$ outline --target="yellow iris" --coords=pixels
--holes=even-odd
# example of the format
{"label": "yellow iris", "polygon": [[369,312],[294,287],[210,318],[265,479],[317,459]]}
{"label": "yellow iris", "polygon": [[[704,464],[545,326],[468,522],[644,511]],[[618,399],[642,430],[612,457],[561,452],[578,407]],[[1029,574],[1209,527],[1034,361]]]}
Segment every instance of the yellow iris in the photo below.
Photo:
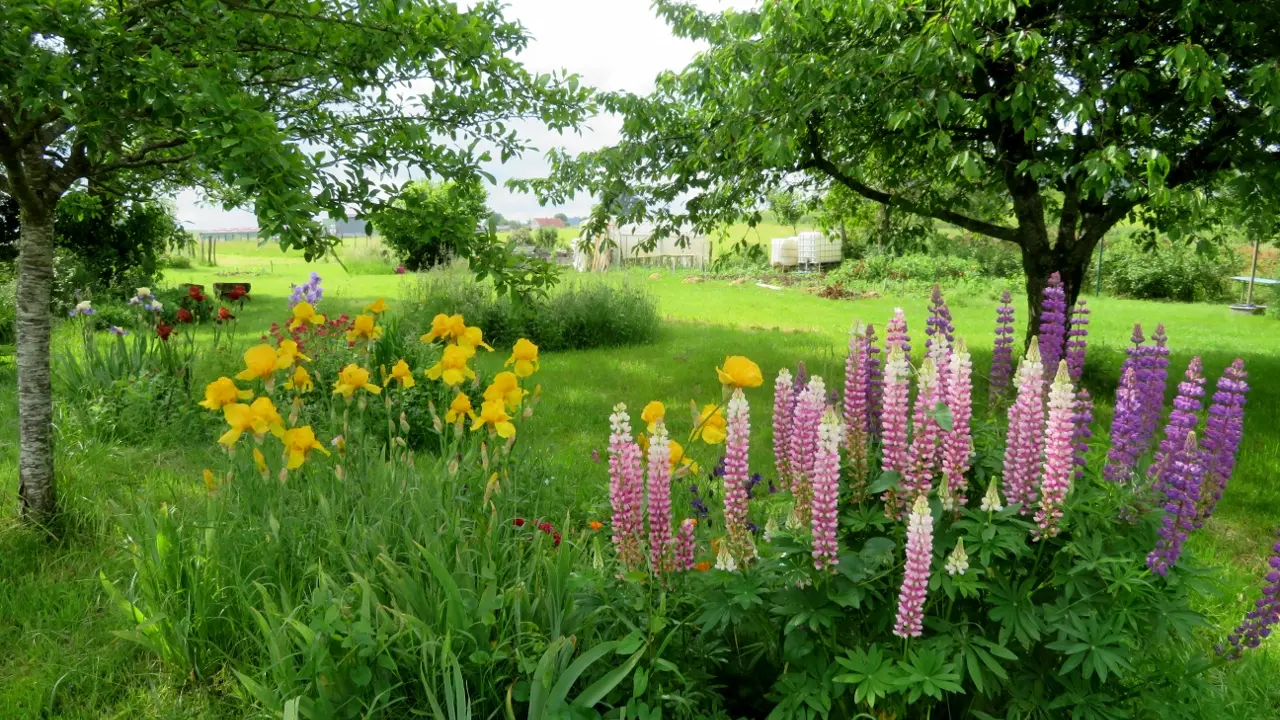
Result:
{"label": "yellow iris", "polygon": [[475,421],[476,417],[472,405],[470,397],[466,394],[459,391],[457,395],[453,400],[445,415],[446,422],[451,423],[459,421],[465,416]]}
{"label": "yellow iris", "polygon": [[506,362],[504,366],[514,365],[514,372],[519,377],[528,377],[539,369],[538,356],[538,347],[529,340],[522,338],[514,344],[512,356]]}
{"label": "yellow iris", "polygon": [[238,389],[233,380],[226,377],[222,377],[208,384],[205,389],[205,399],[198,404],[210,410],[216,410],[240,400],[250,399],[253,395],[252,391]]}
{"label": "yellow iris", "polygon": [[520,405],[528,392],[519,387],[519,381],[513,372],[505,371],[495,375],[493,381],[483,394],[486,401],[495,400],[502,400],[508,408],[514,409]]}
{"label": "yellow iris", "polygon": [[303,366],[299,365],[295,369],[291,379],[284,384],[285,389],[294,390],[300,393],[308,392],[314,388],[314,384],[308,372]]}
{"label": "yellow iris", "polygon": [[230,428],[223,435],[219,437],[218,442],[229,448],[234,446],[244,432],[253,430],[254,414],[249,405],[238,403],[233,403],[223,406],[224,418]]}
{"label": "yellow iris", "polygon": [[354,320],[352,326],[346,334],[346,338],[350,343],[360,339],[371,341],[379,339],[382,335],[383,331],[382,327],[375,324],[375,316],[367,314],[363,314],[357,316]]}
{"label": "yellow iris", "polygon": [[339,379],[335,384],[333,394],[341,395],[345,398],[350,399],[355,391],[363,389],[370,393],[377,394],[381,393],[381,388],[369,382],[370,375],[369,371],[354,364],[349,364],[340,372]]}
{"label": "yellow iris", "polygon": [[720,382],[724,385],[740,388],[750,388],[759,387],[763,382],[761,370],[757,364],[744,356],[727,356],[723,367],[717,367],[716,371]]}
{"label": "yellow iris", "polygon": [[727,422],[720,407],[713,404],[706,404],[703,408],[698,420],[698,426],[693,433],[693,439],[700,439],[708,444],[715,445],[725,441],[727,434]]}
{"label": "yellow iris", "polygon": [[307,425],[291,429],[285,432],[282,439],[288,459],[287,466],[290,470],[296,469],[303,464],[312,450],[318,450],[327,456],[331,454],[317,440],[311,427]]}
{"label": "yellow iris", "polygon": [[415,380],[413,374],[406,361],[401,359],[393,366],[390,377],[400,382],[402,388],[411,388],[415,386]]}
{"label": "yellow iris", "polygon": [[300,360],[310,362],[311,358],[301,353],[298,344],[292,340],[286,339],[280,341],[277,353],[281,362],[288,362],[284,367],[288,367],[295,364]]}
{"label": "yellow iris", "polygon": [[371,313],[374,315],[379,315],[389,310],[389,306],[386,302],[385,299],[380,297],[374,302],[364,308],[365,313]]}
{"label": "yellow iris", "polygon": [[462,314],[449,315],[441,313],[433,317],[431,330],[419,339],[423,342],[432,342],[437,339],[446,341],[457,338],[465,333],[466,327]]}
{"label": "yellow iris", "polygon": [[269,470],[263,453],[257,448],[253,448],[253,457],[255,465],[258,471],[263,474],[267,474]]}
{"label": "yellow iris", "polygon": [[658,401],[651,401],[643,409],[641,415],[641,419],[647,423],[647,429],[651,434],[655,429],[655,425],[657,421],[664,419],[665,415],[665,408],[664,404]]}
{"label": "yellow iris", "polygon": [[506,411],[504,403],[500,400],[490,400],[482,403],[481,414],[474,419],[472,430],[477,431],[487,426],[501,437],[505,439],[513,437],[517,431]]}
{"label": "yellow iris", "polygon": [[211,470],[206,468],[202,472],[203,479],[207,489],[211,493],[215,492],[217,488],[217,482]]}
{"label": "yellow iris", "polygon": [[246,368],[237,375],[237,379],[244,380],[260,379],[264,381],[269,381],[277,370],[289,367],[293,363],[290,358],[281,357],[273,347],[265,343],[249,348],[243,355]]}
{"label": "yellow iris", "polygon": [[303,301],[294,306],[292,313],[293,317],[288,326],[291,330],[305,324],[318,325],[323,324],[326,320],[325,316],[316,312],[314,307],[310,303]]}
{"label": "yellow iris", "polygon": [[271,399],[267,397],[259,397],[251,404],[250,409],[253,417],[252,427],[255,434],[262,435],[268,432],[280,438],[284,432],[283,419]]}
{"label": "yellow iris", "polygon": [[482,347],[489,351],[493,351],[492,347],[483,341],[483,330],[478,327],[465,327],[461,334],[456,337],[456,342],[460,345],[468,346],[473,348]]}
{"label": "yellow iris", "polygon": [[426,371],[426,376],[433,380],[439,379],[449,386],[455,386],[459,384],[465,379],[475,379],[475,372],[467,366],[467,362],[475,353],[475,348],[459,345],[447,345],[444,350],[441,360]]}

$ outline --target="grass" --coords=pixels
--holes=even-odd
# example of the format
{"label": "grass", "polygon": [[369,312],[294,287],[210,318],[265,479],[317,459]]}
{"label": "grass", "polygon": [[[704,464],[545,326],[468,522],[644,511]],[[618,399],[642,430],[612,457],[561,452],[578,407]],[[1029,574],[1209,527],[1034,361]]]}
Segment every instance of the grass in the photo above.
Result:
{"label": "grass", "polygon": [[[157,427],[156,443],[143,446],[103,445],[61,421],[58,472],[67,517],[63,534],[55,541],[0,519],[0,647],[12,649],[0,656],[0,717],[229,717],[237,708],[199,686],[165,674],[153,659],[111,635],[120,626],[101,589],[97,573],[125,577],[126,562],[111,514],[141,498],[150,503],[179,503],[199,486],[199,470],[213,461],[208,438],[172,438],[158,418],[138,418]],[[825,300],[796,289],[774,290],[725,282],[685,283],[686,274],[634,271],[605,275],[604,282],[641,282],[659,298],[666,321],[659,342],[644,346],[545,354],[538,379],[545,391],[527,443],[576,515],[597,518],[607,513],[605,470],[591,459],[592,450],[604,450],[609,408],[623,400],[635,411],[652,398],[666,402],[675,433],[692,427],[678,409],[720,399],[713,367],[731,353],[755,358],[770,379],[779,367],[805,360],[811,371],[834,379],[841,374],[848,327],[857,318],[882,324],[897,306],[905,308],[920,348],[926,297],[888,297],[843,301]],[[1116,374],[1135,320],[1150,332],[1156,322],[1165,322],[1173,351],[1170,388],[1193,355],[1202,355],[1211,382],[1235,356],[1247,359],[1252,385],[1239,467],[1216,518],[1192,540],[1196,550],[1226,563],[1230,585],[1251,592],[1280,516],[1280,382],[1280,338],[1274,318],[1233,316],[1224,306],[1164,304],[1108,298],[1088,299],[1093,310],[1086,381],[1101,405],[1096,428],[1106,428]],[[252,282],[254,298],[240,315],[242,343],[256,341],[258,331],[279,318],[291,282],[302,282],[313,268],[324,276],[326,312],[354,311],[381,295],[391,300],[410,293],[413,276],[349,274],[333,261],[315,268],[276,249],[226,243],[218,267],[171,271],[166,281],[208,283],[234,276]],[[1233,717],[1260,717],[1257,707],[1277,708],[1274,647],[1209,678],[1231,687],[1226,712]],[[990,292],[949,297],[956,328],[974,351],[978,377],[989,360],[995,302]],[[17,449],[12,370],[0,365],[0,477],[15,478]],[[769,468],[767,386],[753,392],[753,469]],[[237,354],[233,352],[201,359],[201,381],[238,364]],[[1227,595],[1208,608],[1227,622],[1242,609],[1243,599]],[[13,479],[4,484],[0,518],[12,517]],[[495,372],[507,354],[502,350],[479,359],[479,368]],[[711,452],[691,446],[696,459],[710,466]],[[214,687],[234,688],[234,680],[218,678]],[[980,408],[985,387],[979,382],[975,392]]]}

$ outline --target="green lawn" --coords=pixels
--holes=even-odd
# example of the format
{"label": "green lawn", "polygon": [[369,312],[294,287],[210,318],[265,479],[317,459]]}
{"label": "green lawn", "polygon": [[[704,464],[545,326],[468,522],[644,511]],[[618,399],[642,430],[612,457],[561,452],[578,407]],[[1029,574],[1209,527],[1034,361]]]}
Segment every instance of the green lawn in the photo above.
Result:
{"label": "green lawn", "polygon": [[[64,537],[52,543],[22,527],[0,524],[0,648],[0,717],[217,717],[226,712],[205,689],[165,675],[150,657],[111,635],[121,626],[99,587],[98,571],[117,578],[124,572],[121,542],[111,516],[137,502],[176,502],[200,488],[199,471],[217,459],[206,436],[163,446],[105,443],[60,423],[59,475],[69,519]],[[779,367],[804,360],[812,371],[836,380],[841,375],[848,328],[855,319],[883,323],[898,305],[906,309],[914,336],[921,338],[926,305],[925,297],[890,297],[845,301],[824,300],[798,289],[775,290],[724,281],[685,283],[688,274],[664,273],[654,281],[638,270],[607,275],[604,281],[641,283],[653,293],[668,321],[659,342],[645,346],[544,354],[539,376],[544,398],[521,443],[540,457],[548,477],[571,489],[566,509],[579,517],[601,517],[607,512],[605,468],[592,461],[591,451],[605,449],[608,409],[621,400],[636,410],[652,398],[667,402],[675,433],[690,428],[677,409],[720,398],[713,367],[728,354],[744,354],[759,362],[769,382],[753,393],[753,469],[768,473],[772,459],[767,444],[771,378]],[[1193,354],[1203,356],[1211,384],[1235,356],[1246,358],[1252,386],[1239,468],[1215,519],[1193,539],[1197,551],[1233,562],[1226,568],[1241,589],[1251,587],[1280,517],[1280,429],[1280,325],[1272,318],[1232,316],[1225,307],[1089,298],[1093,310],[1086,381],[1100,403],[1097,433],[1106,428],[1117,369],[1135,320],[1150,331],[1163,320],[1173,349],[1170,390]],[[334,262],[312,266],[272,249],[226,245],[218,267],[169,272],[168,282],[208,282],[239,277],[253,284],[253,299],[241,314],[241,343],[251,342],[273,320],[282,320],[290,282],[303,282],[313,268],[325,278],[325,312],[355,311],[380,295],[403,308],[414,290],[415,276],[351,274]],[[971,345],[981,374],[989,359],[996,302],[990,294],[949,297],[957,331]],[[16,477],[16,433],[12,375],[0,381],[0,477]],[[1214,682],[1232,682],[1274,703],[1273,663],[1259,658],[1212,676]],[[200,382],[238,365],[237,352],[201,357]],[[1243,605],[1239,598],[1226,597],[1208,611],[1232,618]],[[508,354],[502,347],[478,364],[493,371]],[[8,481],[0,516],[12,516],[13,480]],[[696,458],[709,465],[712,454],[694,448]],[[986,386],[979,380],[975,395],[981,408]],[[165,418],[138,418],[138,423],[162,424]],[[223,689],[235,688],[234,678],[220,678]],[[409,321],[425,325],[430,318],[410,317]],[[344,261],[357,248],[343,248]]]}

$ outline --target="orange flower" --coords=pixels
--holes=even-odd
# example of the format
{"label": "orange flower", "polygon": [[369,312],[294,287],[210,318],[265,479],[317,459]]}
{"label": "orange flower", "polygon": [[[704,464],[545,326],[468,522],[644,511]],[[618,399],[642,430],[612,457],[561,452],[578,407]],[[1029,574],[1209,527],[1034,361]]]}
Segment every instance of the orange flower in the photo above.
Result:
{"label": "orange flower", "polygon": [[709,571],[711,567],[711,563],[708,561],[703,561],[695,564],[694,569],[700,572],[705,572]]}
{"label": "orange flower", "polygon": [[597,531],[604,527],[602,523],[598,521],[590,521],[589,526],[593,531]]}

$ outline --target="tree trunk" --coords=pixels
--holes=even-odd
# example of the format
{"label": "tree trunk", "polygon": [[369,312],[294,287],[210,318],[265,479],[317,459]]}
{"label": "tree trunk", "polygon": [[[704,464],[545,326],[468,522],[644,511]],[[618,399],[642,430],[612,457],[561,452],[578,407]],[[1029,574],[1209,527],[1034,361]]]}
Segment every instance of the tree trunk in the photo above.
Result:
{"label": "tree trunk", "polygon": [[1023,244],[1022,261],[1026,283],[1027,314],[1026,343],[1030,342],[1031,337],[1039,334],[1039,321],[1044,291],[1052,274],[1057,271],[1064,286],[1068,319],[1086,281],[1085,276],[1093,249],[1098,240],[1084,236],[1072,242],[1060,242],[1048,252],[1029,251],[1027,245]]}
{"label": "tree trunk", "polygon": [[22,516],[37,523],[47,523],[56,512],[53,464],[52,402],[50,372],[51,298],[53,279],[54,233],[53,214],[24,208],[21,215],[20,255],[18,260],[17,325],[18,406],[20,438],[19,471],[19,496]]}

